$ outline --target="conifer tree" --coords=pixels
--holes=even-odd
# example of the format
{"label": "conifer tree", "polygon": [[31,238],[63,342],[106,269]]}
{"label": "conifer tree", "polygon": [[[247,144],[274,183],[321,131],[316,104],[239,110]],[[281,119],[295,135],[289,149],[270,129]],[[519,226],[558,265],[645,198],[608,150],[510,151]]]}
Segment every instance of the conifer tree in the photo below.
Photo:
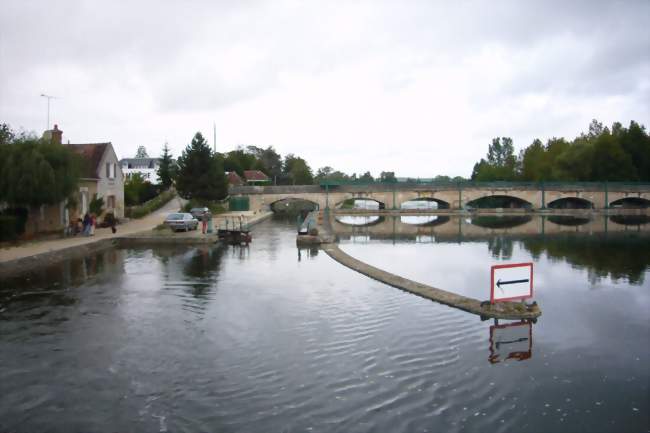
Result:
{"label": "conifer tree", "polygon": [[227,196],[227,180],[223,168],[223,163],[222,159],[215,155],[200,132],[197,132],[191,142],[182,153],[178,160],[178,173],[176,181],[176,186],[180,196],[186,199],[196,199],[202,201],[212,201],[222,199]]}

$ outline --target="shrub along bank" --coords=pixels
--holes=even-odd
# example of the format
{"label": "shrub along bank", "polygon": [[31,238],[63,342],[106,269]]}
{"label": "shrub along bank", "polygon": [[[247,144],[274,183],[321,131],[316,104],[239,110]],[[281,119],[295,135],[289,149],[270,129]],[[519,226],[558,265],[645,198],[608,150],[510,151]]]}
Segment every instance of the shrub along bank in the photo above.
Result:
{"label": "shrub along bank", "polygon": [[163,206],[176,196],[176,190],[170,189],[163,192],[157,196],[141,205],[128,207],[125,210],[125,216],[129,218],[140,218],[145,216],[157,210]]}

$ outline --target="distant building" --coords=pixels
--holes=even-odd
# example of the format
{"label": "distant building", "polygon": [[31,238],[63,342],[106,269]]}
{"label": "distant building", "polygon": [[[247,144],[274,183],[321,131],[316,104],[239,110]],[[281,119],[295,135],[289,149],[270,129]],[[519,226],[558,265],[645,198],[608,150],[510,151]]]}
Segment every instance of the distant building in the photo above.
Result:
{"label": "distant building", "polygon": [[244,177],[246,184],[251,185],[262,185],[270,183],[270,179],[266,174],[259,170],[244,170]]}
{"label": "distant building", "polygon": [[237,186],[244,185],[244,181],[237,173],[233,171],[234,172],[226,172],[226,174],[228,181],[229,185]]}
{"label": "distant building", "polygon": [[153,184],[159,184],[160,180],[157,172],[160,166],[161,158],[153,158],[147,157],[139,158],[125,158],[119,161],[120,166],[126,178],[127,179],[134,174],[140,174],[145,181],[149,181]]}

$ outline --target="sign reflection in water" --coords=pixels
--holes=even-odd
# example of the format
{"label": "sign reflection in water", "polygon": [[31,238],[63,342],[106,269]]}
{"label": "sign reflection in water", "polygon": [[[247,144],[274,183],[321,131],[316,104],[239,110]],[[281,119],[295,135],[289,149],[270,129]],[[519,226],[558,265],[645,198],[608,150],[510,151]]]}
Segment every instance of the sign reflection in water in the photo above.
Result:
{"label": "sign reflection in water", "polygon": [[529,360],[532,356],[532,323],[529,321],[521,321],[510,323],[500,324],[495,319],[495,324],[490,326],[489,335],[489,347],[490,355],[488,359],[492,364],[514,359],[518,361]]}

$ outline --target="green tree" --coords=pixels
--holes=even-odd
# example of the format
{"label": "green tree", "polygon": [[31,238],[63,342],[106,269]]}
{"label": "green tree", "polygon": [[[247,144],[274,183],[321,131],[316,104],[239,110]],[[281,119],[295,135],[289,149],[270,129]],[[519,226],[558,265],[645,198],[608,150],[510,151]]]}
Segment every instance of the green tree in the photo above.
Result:
{"label": "green tree", "polygon": [[314,179],[310,168],[304,159],[291,154],[287,154],[285,158],[283,166],[283,174],[289,178],[292,184],[297,185],[308,185],[313,183]]}
{"label": "green tree", "polygon": [[172,156],[169,151],[168,143],[165,143],[163,149],[163,154],[161,155],[159,168],[157,170],[157,174],[164,189],[169,189],[172,185],[175,172]]}
{"label": "green tree", "polygon": [[103,207],[104,207],[104,199],[96,194],[94,194],[93,199],[90,201],[89,206],[89,213],[97,215],[101,215]]}
{"label": "green tree", "polygon": [[380,182],[385,183],[396,183],[397,181],[396,176],[395,178],[395,173],[391,171],[382,171],[380,174]]}
{"label": "green tree", "polygon": [[197,132],[191,142],[182,153],[178,160],[178,173],[176,183],[179,194],[186,199],[196,199],[206,201],[211,201],[225,198],[227,194],[227,180],[223,168],[223,160],[217,155],[213,154],[212,150],[205,140],[201,133]]}
{"label": "green tree", "polygon": [[373,177],[369,171],[367,171],[361,176],[360,176],[358,180],[361,182],[366,183],[372,183],[374,182],[374,178]]}
{"label": "green tree", "polygon": [[58,203],[69,197],[77,188],[80,172],[80,159],[72,150],[65,146],[24,134],[16,135],[5,125],[0,128],[0,201],[6,202],[12,206],[21,207],[38,206]]}
{"label": "green tree", "polygon": [[636,169],[639,181],[650,181],[650,136],[646,133],[645,128],[634,121],[631,120],[629,128],[624,128],[619,125],[614,124],[612,128],[612,133],[620,143],[623,149],[631,158]]}
{"label": "green tree", "polygon": [[638,179],[637,173],[631,157],[624,149],[616,138],[607,130],[595,138],[592,171],[592,180],[599,181],[611,180],[615,181],[634,180]]}
{"label": "green tree", "polygon": [[350,176],[338,170],[336,170],[329,166],[325,166],[318,169],[314,181],[318,183],[325,181],[335,181],[339,182],[346,181],[351,181]]}
{"label": "green tree", "polygon": [[255,156],[259,163],[257,168],[272,178],[276,178],[282,176],[283,172],[283,163],[281,155],[276,152],[272,145],[264,149],[254,146],[247,146],[247,152]]}
{"label": "green tree", "polygon": [[510,181],[516,179],[516,165],[517,161],[514,155],[514,146],[511,138],[507,137],[495,137],[492,141],[488,148],[487,159],[483,159],[475,165],[471,176],[472,180],[481,181]]}

